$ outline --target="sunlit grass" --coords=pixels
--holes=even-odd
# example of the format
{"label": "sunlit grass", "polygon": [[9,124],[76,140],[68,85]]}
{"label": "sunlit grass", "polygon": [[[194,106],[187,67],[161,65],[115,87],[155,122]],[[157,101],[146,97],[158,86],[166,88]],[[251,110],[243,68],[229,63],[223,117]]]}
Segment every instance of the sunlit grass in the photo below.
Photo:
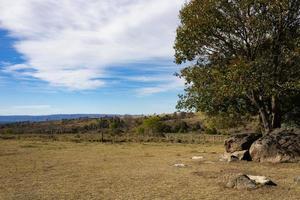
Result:
{"label": "sunlit grass", "polygon": [[[262,164],[249,162],[231,163],[218,162],[219,156],[223,151],[223,144],[203,144],[199,145],[154,143],[138,144],[112,144],[90,143],[50,142],[13,140],[0,140],[0,199],[84,199],[245,199],[299,199],[300,189],[293,184],[293,178],[300,174],[300,164]],[[256,175],[263,175],[269,177],[279,185],[274,188],[266,188],[253,191],[237,191],[225,188],[224,184],[230,175],[241,172]],[[183,162],[188,167],[182,168],[177,168],[172,165]],[[196,161],[191,159],[192,156],[203,156],[204,160]]]}

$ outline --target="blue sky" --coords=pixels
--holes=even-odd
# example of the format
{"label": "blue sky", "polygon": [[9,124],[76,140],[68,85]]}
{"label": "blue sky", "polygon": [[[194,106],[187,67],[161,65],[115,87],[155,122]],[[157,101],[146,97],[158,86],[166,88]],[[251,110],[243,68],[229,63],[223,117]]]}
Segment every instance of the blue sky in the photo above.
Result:
{"label": "blue sky", "polygon": [[175,111],[175,106],[178,99],[177,95],[183,91],[183,81],[175,77],[174,73],[179,71],[182,66],[176,66],[173,62],[173,44],[178,23],[178,13],[185,0],[92,0],[88,1],[80,0],[20,0],[16,1],[2,0],[0,4],[0,90],[1,94],[0,107],[0,115],[14,115],[19,114],[34,115],[72,113],[140,114],[167,113]]}

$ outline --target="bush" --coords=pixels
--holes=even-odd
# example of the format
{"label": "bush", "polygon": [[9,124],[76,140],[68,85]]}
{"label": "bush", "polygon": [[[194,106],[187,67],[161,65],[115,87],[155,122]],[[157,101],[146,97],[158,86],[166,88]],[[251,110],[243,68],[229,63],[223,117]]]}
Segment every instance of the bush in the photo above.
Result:
{"label": "bush", "polygon": [[180,123],[179,133],[184,133],[188,132],[189,127],[188,126],[186,122],[182,121]]}
{"label": "bush", "polygon": [[137,133],[141,135],[143,135],[145,132],[145,128],[141,127],[138,127],[137,129]]}
{"label": "bush", "polygon": [[216,128],[207,128],[206,130],[205,128],[205,133],[209,135],[219,135],[220,134],[217,130]]}
{"label": "bush", "polygon": [[8,134],[14,134],[14,131],[11,129],[6,129],[4,132],[4,134],[10,135]]}
{"label": "bush", "polygon": [[248,116],[244,116],[242,117],[231,114],[222,113],[214,116],[209,116],[203,113],[199,113],[197,114],[201,122],[203,122],[204,127],[211,129],[215,128],[216,129],[221,130],[219,129],[224,129],[235,128],[240,126],[244,126],[249,123],[250,119],[250,117]]}
{"label": "bush", "polygon": [[144,128],[144,132],[145,132],[151,135],[158,136],[163,136],[163,132],[164,126],[159,116],[155,116],[151,117],[144,119],[143,123],[141,127]]}

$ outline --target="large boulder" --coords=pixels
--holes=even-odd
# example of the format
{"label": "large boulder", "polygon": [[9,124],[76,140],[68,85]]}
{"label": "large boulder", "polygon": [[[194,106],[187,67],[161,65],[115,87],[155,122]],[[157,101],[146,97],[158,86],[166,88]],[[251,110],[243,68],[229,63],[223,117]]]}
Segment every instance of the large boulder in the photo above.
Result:
{"label": "large boulder", "polygon": [[265,135],[253,143],[249,151],[253,161],[278,163],[283,162],[300,162],[300,130],[287,130],[279,129]]}
{"label": "large boulder", "polygon": [[238,151],[240,151],[249,150],[249,149],[253,143],[254,142],[262,136],[261,134],[249,133],[242,133],[244,134],[239,134],[231,136],[231,137],[226,140],[225,141],[225,148],[227,153],[232,153]]}

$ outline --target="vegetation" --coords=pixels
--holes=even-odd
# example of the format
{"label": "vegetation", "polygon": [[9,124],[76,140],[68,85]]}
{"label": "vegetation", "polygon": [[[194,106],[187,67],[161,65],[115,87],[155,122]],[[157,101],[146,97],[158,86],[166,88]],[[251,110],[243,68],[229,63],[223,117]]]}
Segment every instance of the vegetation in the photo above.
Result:
{"label": "vegetation", "polygon": [[186,133],[192,132],[197,133],[201,133],[204,127],[202,127],[201,122],[194,113],[185,113],[175,113],[171,115],[138,116],[104,117],[92,119],[88,118],[83,118],[71,120],[46,121],[44,122],[23,122],[4,124],[0,124],[0,134],[40,134],[44,135],[63,134],[99,134],[104,141],[105,135],[120,136],[131,134],[138,134],[142,136],[155,136],[164,137],[165,134]]}
{"label": "vegetation", "polygon": [[175,45],[175,55],[177,64],[189,63],[189,66],[182,70],[178,76],[186,81],[185,93],[181,95],[177,108],[195,111],[200,111],[210,116],[240,121],[254,117],[258,115],[264,132],[269,132],[273,129],[281,127],[282,123],[294,121],[299,124],[300,90],[300,0],[261,0],[257,1],[249,0],[194,0],[185,4],[180,13],[181,23],[177,30],[177,35]]}
{"label": "vegetation", "polygon": [[[297,200],[300,195],[300,188],[294,184],[293,179],[299,175],[300,165],[295,163],[272,164],[250,162],[246,164],[242,162],[226,164],[217,161],[224,149],[222,144],[189,145],[169,144],[137,144],[115,145],[84,143],[79,144],[67,142],[63,142],[11,140],[7,141],[0,140],[0,175],[1,179],[0,194],[0,199],[86,199],[144,199],[148,200],[153,199],[230,199],[235,200],[247,198],[248,200],[267,199]],[[264,175],[270,178],[279,185],[275,188],[264,188],[254,191],[241,191],[224,188],[229,176],[237,173],[241,173],[257,175]],[[189,166],[185,168],[177,168],[172,165],[179,162]],[[204,156],[203,161],[192,160],[191,156]]]}

